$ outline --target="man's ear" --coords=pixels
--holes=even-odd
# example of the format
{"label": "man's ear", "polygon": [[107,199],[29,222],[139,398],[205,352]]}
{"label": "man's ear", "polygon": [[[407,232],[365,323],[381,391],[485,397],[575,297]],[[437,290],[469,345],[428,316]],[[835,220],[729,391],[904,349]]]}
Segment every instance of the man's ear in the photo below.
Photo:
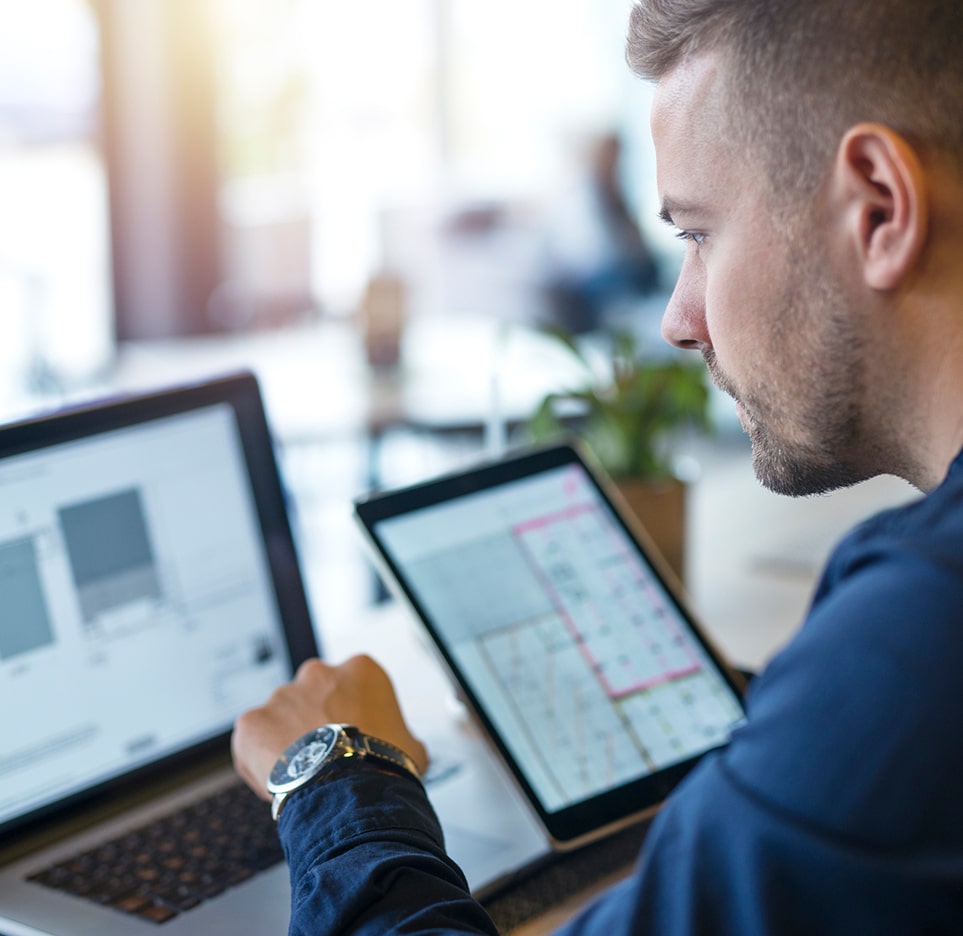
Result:
{"label": "man's ear", "polygon": [[840,142],[835,167],[837,191],[844,198],[847,235],[862,264],[864,281],[871,289],[888,290],[896,288],[909,273],[921,254],[928,231],[928,211],[925,173],[916,151],[902,135],[883,125],[866,123],[851,127]]}

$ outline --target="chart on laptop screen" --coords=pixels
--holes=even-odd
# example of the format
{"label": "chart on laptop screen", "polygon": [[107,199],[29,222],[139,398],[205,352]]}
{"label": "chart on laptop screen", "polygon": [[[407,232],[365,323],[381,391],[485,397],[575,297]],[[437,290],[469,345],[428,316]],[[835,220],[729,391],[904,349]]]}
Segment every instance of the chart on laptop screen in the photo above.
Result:
{"label": "chart on laptop screen", "polygon": [[739,703],[665,590],[579,465],[565,467],[383,522],[380,532],[415,594],[548,811],[559,809],[696,755],[723,743],[742,715]]}

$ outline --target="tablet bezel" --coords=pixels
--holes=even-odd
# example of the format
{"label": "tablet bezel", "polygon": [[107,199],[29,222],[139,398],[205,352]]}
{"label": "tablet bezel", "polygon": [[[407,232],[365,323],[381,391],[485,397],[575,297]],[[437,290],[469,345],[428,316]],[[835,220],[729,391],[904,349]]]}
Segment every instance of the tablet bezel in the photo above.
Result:
{"label": "tablet bezel", "polygon": [[681,587],[645,531],[635,519],[589,452],[575,441],[515,452],[502,458],[401,489],[375,493],[354,502],[355,515],[374,554],[379,570],[391,589],[413,609],[447,671],[555,847],[573,847],[651,814],[703,756],[720,746],[557,811],[547,812],[467,679],[463,675],[448,646],[380,536],[377,526],[383,521],[568,465],[579,465],[633,545],[640,559],[660,582],[684,622],[741,704],[744,685],[741,676],[727,665],[686,604]]}

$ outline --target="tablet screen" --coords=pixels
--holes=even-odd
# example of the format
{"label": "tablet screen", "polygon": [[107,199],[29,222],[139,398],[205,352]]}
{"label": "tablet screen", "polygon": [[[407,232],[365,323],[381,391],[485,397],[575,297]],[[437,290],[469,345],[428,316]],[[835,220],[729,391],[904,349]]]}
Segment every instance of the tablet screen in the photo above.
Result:
{"label": "tablet screen", "polygon": [[500,466],[502,471],[440,482],[396,503],[394,509],[371,524],[373,536],[473,703],[544,816],[557,816],[650,777],[674,775],[674,769],[725,743],[743,715],[739,694],[698,634],[688,614],[660,578],[583,463],[569,448],[554,458],[526,457]]}

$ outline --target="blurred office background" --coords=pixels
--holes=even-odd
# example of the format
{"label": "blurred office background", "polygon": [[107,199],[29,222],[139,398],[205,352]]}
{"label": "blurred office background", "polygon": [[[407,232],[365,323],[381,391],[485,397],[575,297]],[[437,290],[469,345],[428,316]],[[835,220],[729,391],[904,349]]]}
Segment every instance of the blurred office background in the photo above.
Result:
{"label": "blurred office background", "polygon": [[[542,393],[566,379],[566,363],[532,328],[550,320],[590,331],[628,322],[659,355],[658,321],[681,258],[681,246],[660,225],[648,126],[650,89],[631,75],[623,57],[627,0],[0,0],[0,414],[4,419],[120,388],[163,384],[245,365],[259,372],[276,431],[320,614],[347,619],[371,597],[370,578],[350,529],[348,500],[374,483],[403,483],[485,451],[498,452]],[[710,534],[694,538],[693,592],[716,605],[704,611],[738,661],[758,665],[789,632],[807,599],[812,577],[838,531],[867,504],[815,514],[810,505],[778,503],[753,486],[744,442],[724,401],[717,401],[721,430],[710,440],[694,440],[688,456],[692,475],[715,483],[697,490],[691,521]],[[622,147],[614,172],[622,202],[653,262],[653,277],[590,320],[567,318],[554,287],[596,249],[576,193],[613,139]],[[772,598],[780,624],[768,637],[742,629],[744,593],[711,589],[723,579],[752,585],[757,618],[768,617],[763,575],[791,602]],[[733,539],[752,539],[754,515],[766,521],[762,545],[738,554]]]}
{"label": "blurred office background", "polygon": [[[628,0],[508,3],[443,0],[338,3],[331,0],[3,0],[0,7],[0,265],[14,340],[4,343],[7,401],[24,379],[79,383],[109,364],[119,341],[247,330],[355,314],[375,273],[401,274],[409,283],[411,312],[493,312],[502,315],[531,316],[523,291],[532,272],[540,213],[564,188],[586,140],[608,131],[625,135],[624,183],[645,225],[659,238],[646,123],[648,89],[629,75],[622,53]],[[455,282],[443,251],[458,253],[459,241],[476,241],[478,257],[458,257],[465,270],[491,259],[489,297]]]}

